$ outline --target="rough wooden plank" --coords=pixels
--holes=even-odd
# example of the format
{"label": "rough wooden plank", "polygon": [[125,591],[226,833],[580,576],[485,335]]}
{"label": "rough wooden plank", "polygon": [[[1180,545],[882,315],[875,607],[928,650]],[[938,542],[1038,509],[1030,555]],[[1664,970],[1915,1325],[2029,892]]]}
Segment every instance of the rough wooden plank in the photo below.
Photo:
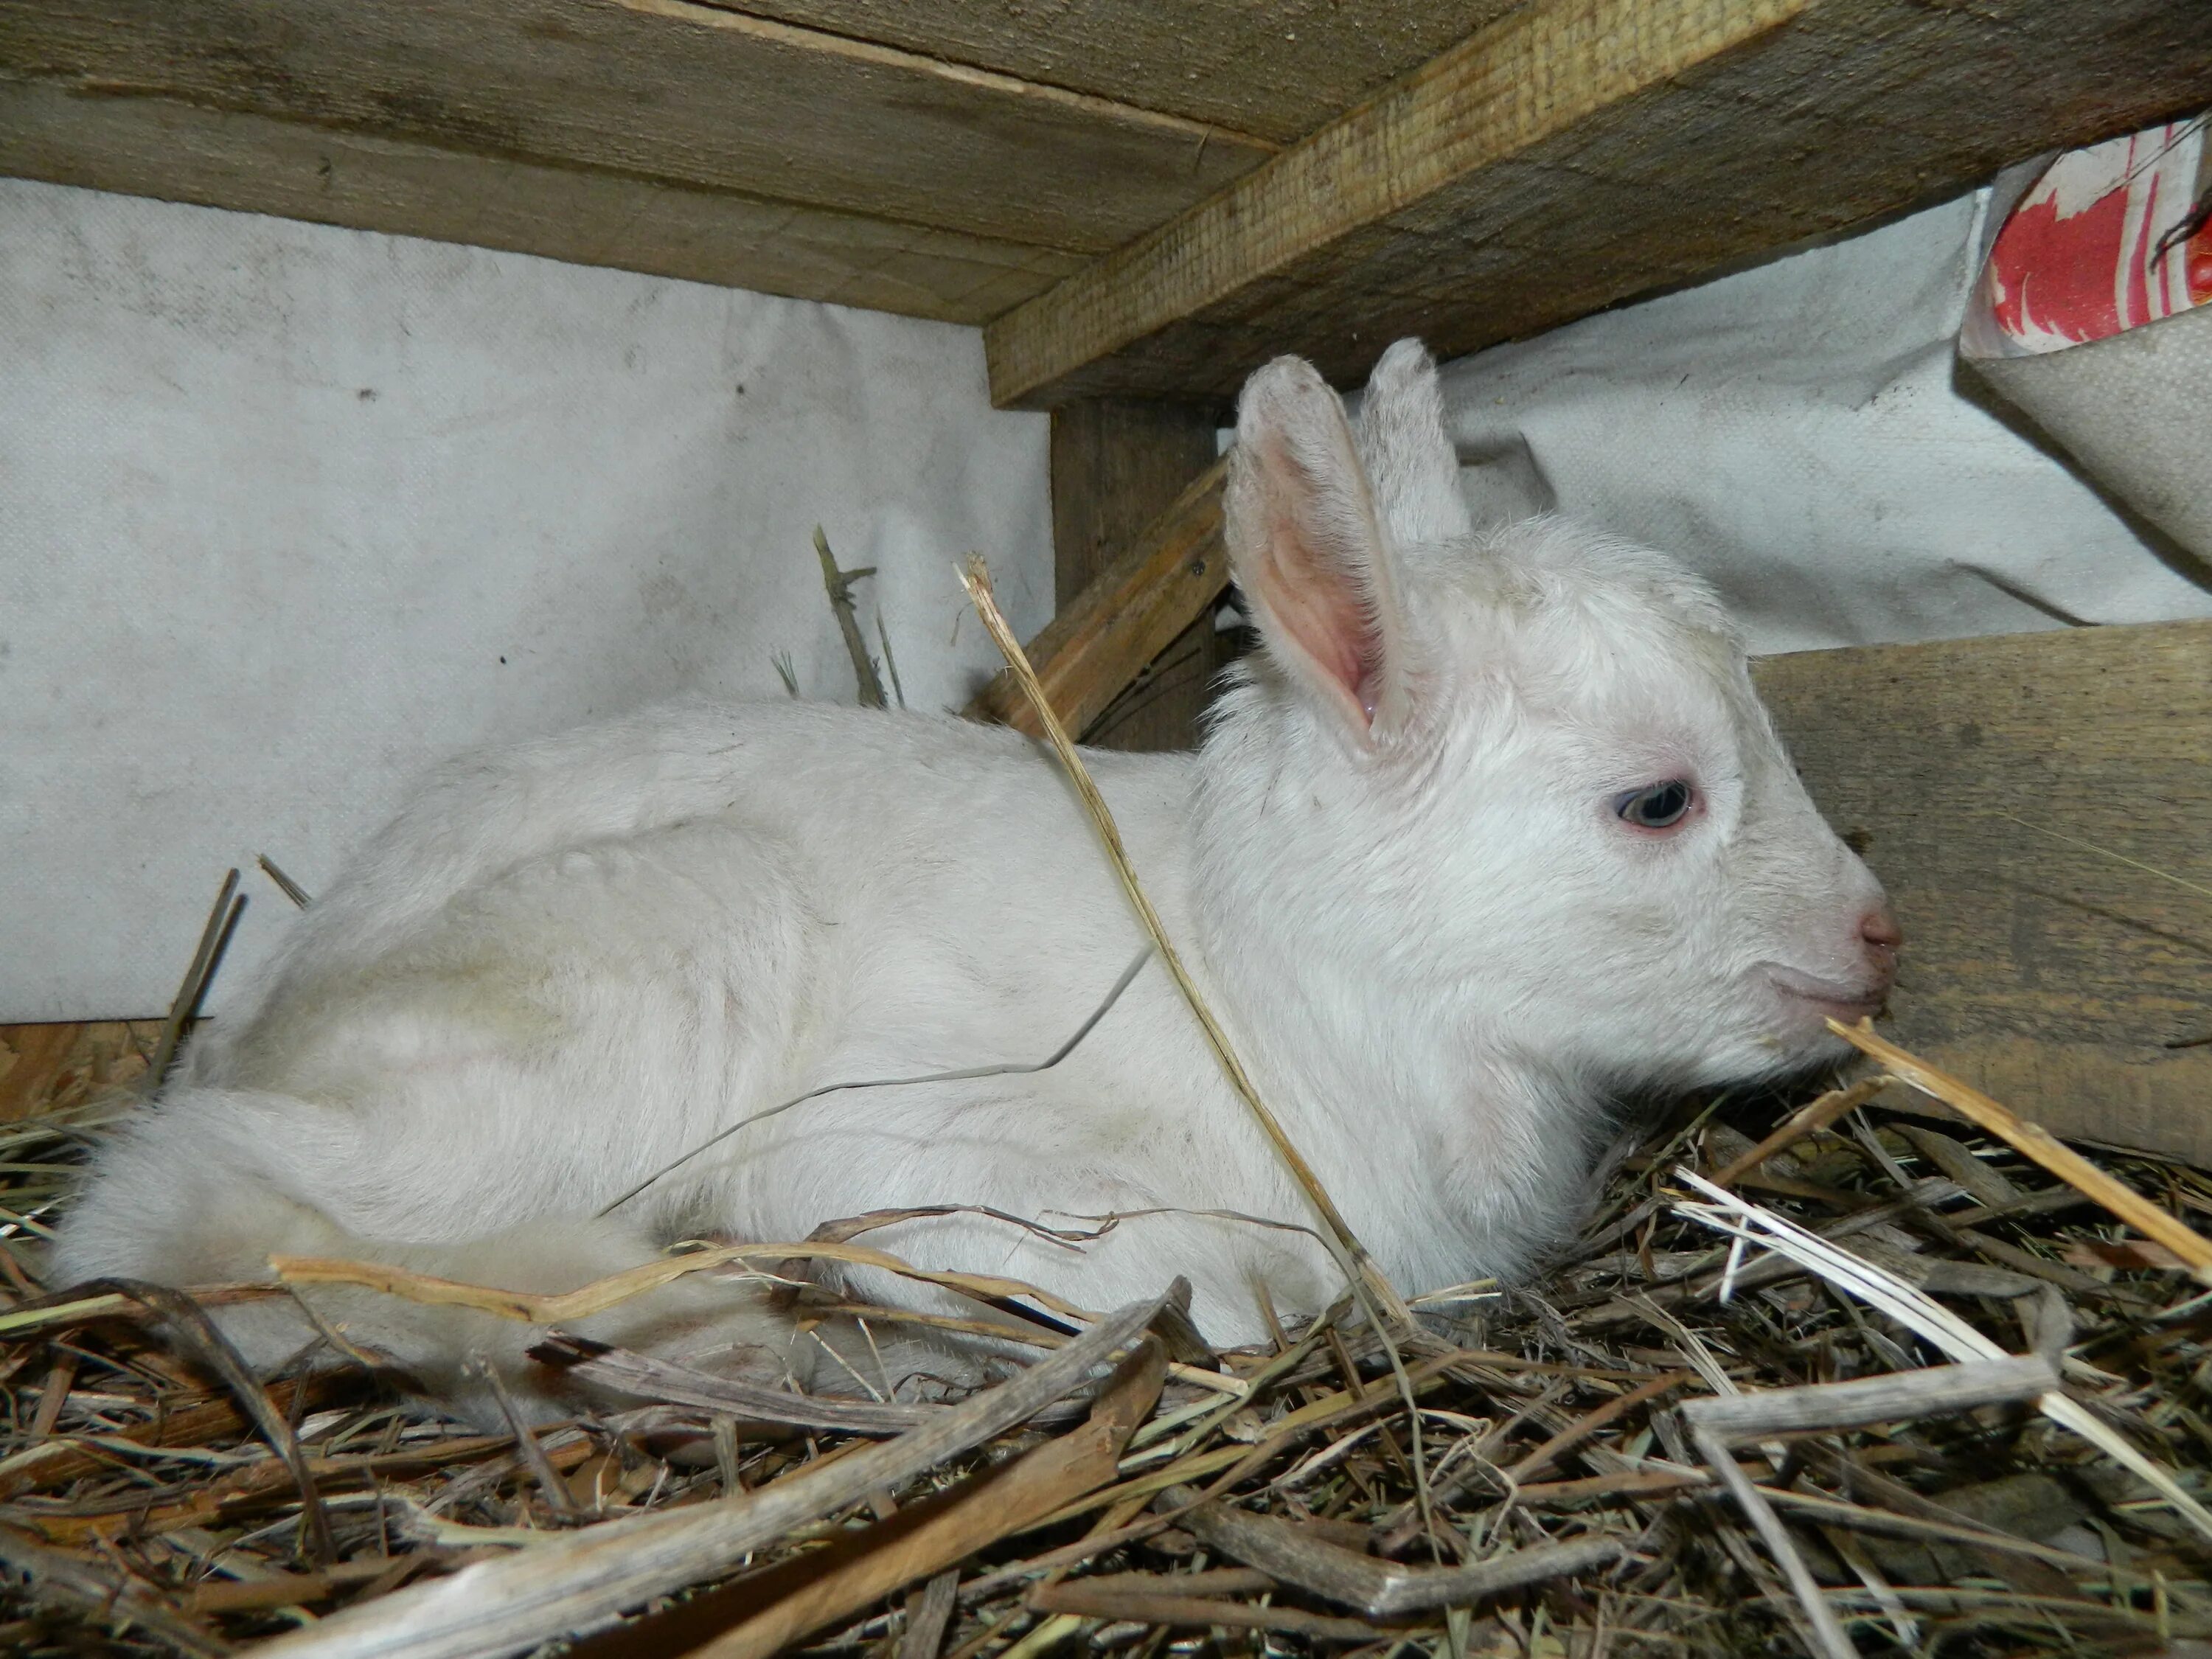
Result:
{"label": "rough wooden plank", "polygon": [[1125,649],[1138,651],[1131,672],[1106,672],[1120,694],[1084,714],[1074,729],[1092,745],[1137,751],[1194,748],[1215,674],[1232,659],[1232,644],[1202,612],[1163,638],[1147,623],[1176,604],[1177,587],[1203,583],[1223,567],[1213,536],[1202,522],[1189,523],[1148,541],[1146,532],[1216,460],[1218,420],[1211,407],[1099,400],[1054,411],[1050,456],[1057,598],[1060,608],[1072,612],[1086,589],[1123,554],[1143,543],[1152,550],[1148,562],[1180,558],[1170,580],[1137,579],[1145,603],[1119,602],[1107,622]]}
{"label": "rough wooden plank", "polygon": [[104,1091],[129,1085],[141,1078],[163,1024],[159,1018],[146,1020],[34,1024],[0,1026],[0,1124],[81,1104]]}
{"label": "rough wooden plank", "polygon": [[1150,228],[1261,160],[1273,146],[1204,125],[896,50],[677,0],[292,0],[280,8],[246,0],[0,0],[0,72],[89,94],[129,94],[439,148],[712,189],[1060,251],[1104,251]]}
{"label": "rough wooden plank", "polygon": [[0,174],[513,251],[960,323],[978,324],[1042,289],[1079,263],[1075,256],[1027,246],[618,174],[543,166],[143,97],[84,97],[59,87],[0,78]]}
{"label": "rough wooden plank", "polygon": [[[1207,611],[1226,586],[1227,567],[1220,541],[1223,465],[1216,465],[1198,479],[1069,601],[1026,647],[1055,712],[1071,731],[1086,734],[1152,665],[1194,627],[1212,630]],[[1008,672],[1001,672],[965,711],[974,718],[1002,721],[1039,737],[1042,726]],[[1164,732],[1160,742],[1136,741],[1150,732],[1106,734],[1108,746],[1131,748],[1188,748],[1194,740],[1194,721],[1205,700],[1202,688],[1193,688],[1192,701],[1179,712],[1180,725]]]}
{"label": "rough wooden plank", "polygon": [[1535,0],[1156,231],[1000,319],[988,331],[994,396],[1001,404],[1042,407],[1089,396],[1227,396],[1254,366],[1283,349],[1304,352],[1340,383],[1356,380],[1391,338],[1418,332],[1448,356],[1565,321],[1618,299],[1972,184],[2022,155],[2091,140],[2212,101],[2212,9],[2197,0],[1989,0],[1967,7],[1911,0]]}
{"label": "rough wooden plank", "polygon": [[1050,4],[975,3],[975,0],[710,0],[723,8],[898,46],[1285,142],[1302,137],[1508,11],[1518,0],[1366,0],[1353,5],[1326,0],[1054,0]]}
{"label": "rough wooden plank", "polygon": [[1056,604],[1064,608],[1072,605],[1106,566],[1128,548],[1216,462],[1220,418],[1212,408],[1100,400],[1056,410],[1051,418],[1050,456]]}
{"label": "rough wooden plank", "polygon": [[1755,664],[1756,678],[1817,802],[1887,883],[1908,937],[1886,1034],[2055,1133],[2160,1150],[2212,1164],[2212,899],[2080,844],[2087,842],[2212,890],[2212,623],[2180,623],[1790,654]]}

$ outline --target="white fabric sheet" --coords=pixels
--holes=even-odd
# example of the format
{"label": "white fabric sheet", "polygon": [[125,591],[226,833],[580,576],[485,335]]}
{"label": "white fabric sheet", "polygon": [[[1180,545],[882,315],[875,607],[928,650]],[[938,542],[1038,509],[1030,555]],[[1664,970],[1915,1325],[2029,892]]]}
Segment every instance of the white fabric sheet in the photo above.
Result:
{"label": "white fabric sheet", "polygon": [[[1017,627],[1040,627],[1051,602],[1044,420],[989,411],[974,331],[448,246],[0,180],[0,1020],[149,1014],[167,1004],[223,867],[247,862],[252,903],[223,978],[231,986],[279,932],[283,902],[249,867],[264,849],[313,889],[428,762],[472,743],[520,737],[685,690],[780,696],[771,657],[787,651],[806,695],[850,698],[852,680],[808,544],[818,518],[845,563],[883,568],[860,592],[869,635],[879,597],[910,702],[957,704],[994,661],[951,579],[951,561],[972,546],[990,553]],[[1448,366],[1449,410],[1479,514],[1559,507],[1682,556],[1717,582],[1763,651],[2212,614],[2203,565],[2146,541],[2069,466],[1958,386],[1952,344],[1977,253],[1978,202],[1972,198]]]}
{"label": "white fabric sheet", "polygon": [[2098,340],[2037,356],[1972,360],[1969,364],[2013,405],[2028,413],[2092,475],[2197,559],[2212,557],[2212,305],[2203,305]]}
{"label": "white fabric sheet", "polygon": [[1984,387],[1960,381],[1953,344],[1978,262],[1981,197],[1966,197],[1881,228],[1455,362],[1443,374],[1449,416],[1477,513],[1498,516],[1553,507],[1679,555],[1718,585],[1759,653],[2017,631],[2080,622],[2129,623],[2212,615],[2212,569],[2150,532],[2147,539],[2066,461],[2025,434]]}
{"label": "white fabric sheet", "polygon": [[1050,615],[1046,419],[990,410],[975,331],[487,251],[0,179],[0,1021],[147,1015],[167,1006],[225,867],[245,864],[250,902],[211,1006],[280,933],[287,903],[250,864],[264,850],[312,891],[427,764],[469,744],[525,737],[686,690],[782,696],[772,657],[787,651],[805,695],[852,701],[854,686],[809,539],[818,520],[844,566],[880,568],[858,591],[871,641],[879,603],[910,704],[960,703],[997,660],[953,579],[959,556],[985,550],[1015,626],[1031,632]]}

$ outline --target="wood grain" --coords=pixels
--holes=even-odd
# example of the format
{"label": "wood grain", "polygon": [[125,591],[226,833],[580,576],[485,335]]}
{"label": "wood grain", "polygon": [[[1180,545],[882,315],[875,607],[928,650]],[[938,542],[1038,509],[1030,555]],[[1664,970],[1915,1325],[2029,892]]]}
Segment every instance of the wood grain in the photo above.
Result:
{"label": "wood grain", "polygon": [[712,0],[726,9],[890,45],[1281,141],[1301,137],[1505,13],[1517,0],[1049,0],[1048,4],[964,0]]}
{"label": "wood grain", "polygon": [[2192,0],[1984,0],[1972,6],[1883,0],[1534,0],[1180,216],[1000,319],[988,332],[994,397],[1003,405],[1044,407],[1091,396],[1226,397],[1253,367],[1283,349],[1305,353],[1340,385],[1357,380],[1392,338],[1419,333],[1447,356],[1565,321],[1609,302],[1976,183],[2021,156],[2095,139],[2212,102],[2212,9]]}
{"label": "wood grain", "polygon": [[152,98],[482,155],[719,191],[1060,251],[1103,252],[1150,228],[1266,157],[1273,146],[1218,128],[927,57],[678,0],[294,0],[277,9],[245,0],[0,0],[0,72],[96,97]]}
{"label": "wood grain", "polygon": [[1056,410],[1051,416],[1050,455],[1055,591],[1058,605],[1069,607],[1112,560],[1129,548],[1218,459],[1217,434],[1221,422],[1212,408],[1098,399]]}
{"label": "wood grain", "polygon": [[[1206,614],[1227,583],[1226,556],[1221,543],[1221,485],[1226,465],[1218,463],[1198,478],[1121,554],[1113,559],[1026,647],[1054,712],[1072,732],[1086,732],[1146,670],[1193,627],[1212,628]],[[1036,737],[1042,726],[1010,672],[1001,671],[965,711],[974,718],[1002,721]],[[1119,746],[1188,747],[1188,741],[1144,744],[1126,741]]]}
{"label": "wood grain", "polygon": [[1798,653],[1758,661],[1754,676],[1817,803],[1887,883],[1908,937],[1884,1035],[2057,1133],[2212,1160],[2212,899],[2079,843],[2090,843],[2212,890],[2212,623],[2193,622]]}
{"label": "wood grain", "polygon": [[0,78],[0,173],[56,183],[494,248],[973,325],[1044,289],[1080,261],[1054,250],[618,173],[554,167],[143,97],[88,98],[57,85]]}
{"label": "wood grain", "polygon": [[[1174,507],[1186,489],[1216,461],[1218,418],[1208,406],[1095,399],[1053,411],[1050,466],[1057,597],[1064,611],[1121,556],[1144,541],[1154,520]],[[1092,745],[1128,750],[1187,750],[1196,745],[1214,677],[1234,657],[1233,640],[1216,632],[1203,610],[1162,640],[1147,605],[1115,613],[1110,620],[1130,631],[1123,648],[1139,655],[1133,672],[1122,663],[1104,670],[1116,692],[1074,728]],[[1142,592],[1173,606],[1176,581],[1143,580]],[[1172,534],[1146,543],[1166,558]],[[1216,571],[1222,562],[1214,556],[1205,560]]]}

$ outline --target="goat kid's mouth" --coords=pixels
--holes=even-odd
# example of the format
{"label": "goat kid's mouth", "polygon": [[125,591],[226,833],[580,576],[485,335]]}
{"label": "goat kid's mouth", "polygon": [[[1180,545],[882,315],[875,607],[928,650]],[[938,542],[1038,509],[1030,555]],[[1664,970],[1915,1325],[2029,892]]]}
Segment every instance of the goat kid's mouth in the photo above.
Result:
{"label": "goat kid's mouth", "polygon": [[1806,1004],[1819,1013],[1850,1024],[1881,1012],[1890,988],[1886,980],[1855,984],[1823,979],[1776,963],[1761,963],[1759,969],[1785,1000]]}

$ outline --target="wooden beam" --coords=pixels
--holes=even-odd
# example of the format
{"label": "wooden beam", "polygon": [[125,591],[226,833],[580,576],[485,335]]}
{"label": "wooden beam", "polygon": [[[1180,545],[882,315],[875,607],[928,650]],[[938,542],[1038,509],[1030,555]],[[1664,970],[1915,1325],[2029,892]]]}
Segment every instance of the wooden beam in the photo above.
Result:
{"label": "wooden beam", "polygon": [[2191,622],[1795,653],[1757,661],[1754,676],[1817,803],[1887,884],[1909,939],[1885,1034],[2055,1133],[2212,1161],[2212,622]]}
{"label": "wooden beam", "polygon": [[[278,8],[248,0],[0,0],[0,76],[86,100],[74,127],[94,143],[103,114],[129,121],[143,100],[240,115],[410,146],[710,191],[1060,252],[1099,252],[1125,242],[1264,159],[1275,146],[1218,127],[919,54],[683,0],[290,0]],[[453,197],[455,216],[482,199]]]}
{"label": "wooden beam", "polygon": [[[1209,407],[1102,400],[1059,409],[1053,413],[1050,451],[1056,587],[1060,605],[1072,610],[1108,568],[1127,568],[1124,551],[1140,547],[1147,571],[1120,595],[1112,639],[1150,650],[1136,659],[1119,695],[1071,729],[1092,745],[1138,751],[1195,748],[1215,676],[1234,655],[1233,641],[1214,630],[1208,613],[1194,613],[1163,640],[1147,622],[1169,611],[1184,611],[1178,591],[1219,581],[1224,564],[1218,548],[1218,528],[1207,529],[1204,505],[1217,455],[1219,420]],[[1160,560],[1181,556],[1182,562],[1163,580],[1152,579]],[[1153,540],[1146,533],[1164,513],[1170,533]],[[1178,514],[1193,488],[1199,493]]]}
{"label": "wooden beam", "polygon": [[1901,0],[1534,0],[1168,223],[1012,311],[988,331],[993,396],[1002,405],[1042,407],[1093,396],[1229,396],[1249,369],[1282,350],[1304,353],[1340,384],[1356,380],[1392,338],[1418,333],[1445,356],[1544,328],[1625,297],[1981,181],[2007,161],[2084,142],[2212,103],[2212,9],[2199,0],[1986,0],[1968,7]]}
{"label": "wooden beam", "polygon": [[[1133,748],[1188,748],[1195,743],[1195,718],[1204,707],[1206,684],[1218,665],[1195,656],[1213,638],[1209,611],[1227,585],[1228,571],[1221,539],[1222,487],[1226,463],[1217,462],[1186,487],[1163,513],[1132,537],[1120,553],[1103,540],[1097,550],[1106,556],[1091,580],[1063,599],[1054,620],[1027,647],[1056,714],[1072,732],[1087,734],[1115,705],[1135,690],[1148,665],[1176,654],[1178,644],[1201,629],[1205,638],[1182,647],[1193,659],[1183,688],[1158,714],[1103,746]],[[1035,737],[1042,728],[1009,673],[1002,671],[967,709],[971,717],[1007,723]],[[1079,530],[1066,525],[1060,471],[1054,469],[1056,538],[1063,584],[1078,570],[1085,545]],[[1212,422],[1208,419],[1206,453],[1212,451]]]}
{"label": "wooden beam", "polygon": [[1067,406],[1053,413],[1050,424],[1050,459],[1056,604],[1064,609],[1073,605],[1109,563],[1143,537],[1154,520],[1173,509],[1195,480],[1217,466],[1220,417],[1210,408],[1101,400]]}
{"label": "wooden beam", "polygon": [[55,84],[0,79],[0,174],[515,252],[972,325],[985,321],[1076,267],[1079,257],[1054,250],[715,190],[368,136],[154,98],[88,98]]}
{"label": "wooden beam", "polygon": [[1282,142],[1298,139],[1512,8],[1519,0],[1054,0],[1050,5],[981,4],[964,0],[709,0],[713,3],[953,61],[986,66],[1031,82],[1070,88]]}

